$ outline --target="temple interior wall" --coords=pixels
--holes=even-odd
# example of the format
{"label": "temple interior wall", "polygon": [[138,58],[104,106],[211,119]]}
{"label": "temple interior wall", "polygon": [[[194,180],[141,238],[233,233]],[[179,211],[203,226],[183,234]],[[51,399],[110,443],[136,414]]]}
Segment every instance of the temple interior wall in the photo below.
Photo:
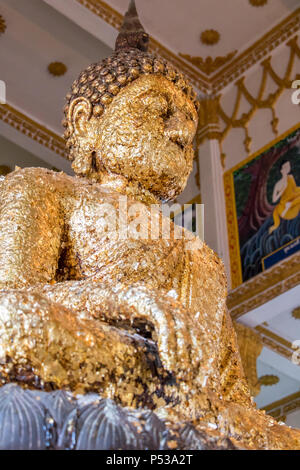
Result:
{"label": "temple interior wall", "polygon": [[[230,263],[228,249],[228,241],[223,177],[225,172],[231,169],[252,155],[271,144],[274,140],[298,124],[300,120],[299,106],[292,103],[292,93],[296,90],[286,87],[286,83],[277,83],[268,72],[264,81],[264,60],[260,63],[256,64],[245,73],[243,82],[246,90],[252,95],[254,101],[249,103],[244,92],[239,99],[239,88],[237,83],[241,78],[227,86],[220,94],[220,104],[228,119],[227,123],[218,115],[221,134],[229,126],[226,136],[220,142],[216,139],[205,140],[199,147],[199,151],[201,182],[201,197],[205,207],[205,238],[207,242],[224,260],[229,280],[230,280]],[[280,80],[295,80],[300,69],[300,60],[296,53],[291,60],[292,48],[286,43],[276,48],[270,56],[270,65]],[[265,100],[273,94],[279,94],[278,99],[274,99],[274,105],[261,109],[258,98],[261,90],[260,100]],[[246,126],[234,127],[234,122],[240,119],[252,109],[253,113]],[[272,127],[272,120],[279,120],[275,123]]]}
{"label": "temple interior wall", "polygon": [[51,169],[54,167],[43,160],[37,157],[32,153],[10,141],[4,137],[0,135],[0,170],[2,166],[6,166],[13,170],[15,166],[24,167],[45,167]]}

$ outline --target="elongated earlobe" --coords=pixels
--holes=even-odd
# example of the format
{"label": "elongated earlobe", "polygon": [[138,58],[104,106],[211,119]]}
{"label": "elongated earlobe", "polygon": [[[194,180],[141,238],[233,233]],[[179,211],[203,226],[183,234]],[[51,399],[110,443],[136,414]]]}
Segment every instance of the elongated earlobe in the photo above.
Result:
{"label": "elongated earlobe", "polygon": [[92,105],[87,99],[83,97],[75,98],[71,103],[69,107],[68,114],[68,120],[71,126],[70,132],[74,132],[76,136],[82,137],[86,134],[87,128],[87,124],[90,119],[92,115]]}

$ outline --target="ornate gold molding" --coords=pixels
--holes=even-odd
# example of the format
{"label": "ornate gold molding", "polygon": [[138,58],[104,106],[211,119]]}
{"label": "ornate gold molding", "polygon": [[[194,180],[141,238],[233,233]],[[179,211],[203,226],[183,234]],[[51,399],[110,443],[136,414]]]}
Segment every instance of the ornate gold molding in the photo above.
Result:
{"label": "ornate gold molding", "polygon": [[271,338],[266,336],[262,336],[262,341],[264,346],[265,346],[284,357],[289,360],[290,360],[292,356],[292,352],[291,352],[283,346],[279,344]]}
{"label": "ornate gold molding", "polygon": [[218,92],[230,83],[235,81],[250,68],[257,63],[262,61],[267,56],[276,48],[285,42],[299,31],[300,27],[300,7],[290,14],[290,15],[264,35],[246,50],[237,56],[231,63],[226,66],[211,78],[211,87],[214,92]]}
{"label": "ornate gold molding", "polygon": [[300,321],[300,306],[298,307],[294,309],[293,309],[292,313],[292,317],[296,319],[299,319]]}
{"label": "ornate gold molding", "polygon": [[213,45],[217,44],[220,40],[220,33],[217,31],[212,29],[208,29],[208,30],[203,31],[200,36],[200,38],[201,42],[205,45]]}
{"label": "ornate gold molding", "polygon": [[[210,140],[214,139],[219,140],[220,144],[221,157],[221,161],[223,169],[225,168],[225,160],[223,156],[221,145],[221,141],[222,133],[220,129],[220,121],[218,113],[220,95],[216,97],[214,96],[208,96],[200,100],[198,128],[197,127],[196,140],[196,144],[198,151],[201,144],[206,138]],[[200,168],[199,170],[199,176],[200,174]]]}
{"label": "ornate gold molding", "polygon": [[280,380],[278,376],[272,374],[268,374],[259,377],[258,381],[260,385],[268,386],[272,386],[277,384]]}
{"label": "ornate gold molding", "polygon": [[210,56],[206,57],[205,59],[199,56],[191,56],[188,54],[179,53],[179,56],[185,59],[197,68],[206,75],[210,75],[222,67],[226,64],[231,61],[231,59],[237,54],[237,50],[229,53],[225,56],[217,56],[215,59]]}
{"label": "ornate gold molding", "polygon": [[198,147],[206,138],[211,139],[221,139],[220,122],[218,112],[220,95],[216,97],[214,96],[209,96],[204,98],[200,100],[199,114],[199,118],[196,138]]}
{"label": "ornate gold molding", "polygon": [[48,72],[52,75],[56,77],[64,76],[67,71],[67,67],[64,63],[60,62],[51,62],[48,66]]}
{"label": "ornate gold molding", "polygon": [[[150,50],[170,61],[184,72],[193,84],[200,90],[207,93],[217,92],[230,83],[238,79],[247,70],[266,56],[274,49],[284,42],[299,30],[300,26],[300,8],[298,8],[280,23],[268,32],[245,51],[237,56],[233,61],[226,65],[218,72],[210,78],[205,75],[175,54],[169,50],[152,37],[150,40]],[[113,27],[119,30],[123,18],[121,14],[101,0],[75,0],[101,18]]]}
{"label": "ornate gold molding", "polygon": [[230,312],[233,319],[236,320],[246,313],[263,304],[294,287],[300,283],[300,253],[298,252],[267,270],[247,281],[229,292],[227,303]]}
{"label": "ornate gold molding", "polygon": [[[300,391],[292,394],[270,404],[264,407],[265,411],[279,421],[286,417],[289,414],[300,408]],[[285,419],[282,420],[285,421]]]}
{"label": "ornate gold molding", "polygon": [[4,17],[1,14],[0,16],[0,34],[4,34],[5,32],[7,27],[6,24]]}
{"label": "ornate gold molding", "polygon": [[260,324],[254,328],[247,327],[239,322],[234,321],[233,323],[237,334],[238,344],[244,370],[250,389],[252,396],[256,396],[260,391],[260,385],[271,385],[276,383],[268,376],[257,377],[256,361],[262,350],[263,346],[265,346],[289,360],[291,360],[294,350],[291,343],[284,338],[277,335]]}
{"label": "ornate gold molding", "polygon": [[293,351],[292,346],[292,345],[290,342],[274,333],[263,326],[261,325],[259,325],[255,327],[256,331],[260,333],[260,334],[268,337],[272,339],[291,351],[291,355]]}
{"label": "ornate gold molding", "polygon": [[111,26],[119,30],[121,26],[123,21],[123,17],[118,11],[111,7],[106,3],[100,0],[77,0],[80,4],[89,9],[90,11],[98,16]]}
{"label": "ornate gold molding", "polygon": [[1,120],[23,134],[64,158],[66,158],[65,144],[63,138],[48,129],[40,124],[34,121],[19,111],[7,104],[4,105],[0,104],[0,120]]}
{"label": "ornate gold molding", "polygon": [[200,193],[198,194],[193,198],[189,201],[184,204],[201,204],[202,202],[201,195]]}
{"label": "ornate gold molding", "polygon": [[[248,328],[258,335],[262,346],[265,346],[282,356],[291,361],[293,354],[296,351],[292,348],[292,344],[284,338],[277,335],[268,329],[261,325],[259,325],[254,328]],[[241,324],[235,321],[234,320],[234,325]]]}
{"label": "ornate gold molding", "polygon": [[268,0],[249,0],[249,3],[253,6],[258,7],[263,6],[267,4]]}
{"label": "ornate gold molding", "polygon": [[290,342],[283,338],[261,325],[255,326],[255,330],[260,336],[261,340],[263,344],[277,353],[289,360],[291,360],[293,355],[294,351]]}
{"label": "ornate gold molding", "polygon": [[[292,72],[296,56],[300,59],[300,49],[298,45],[298,36],[296,36],[286,43],[289,48],[289,59],[285,70],[281,79],[274,70],[271,64],[271,57],[269,57],[261,63],[262,70],[261,81],[258,93],[256,97],[250,93],[245,84],[245,77],[240,78],[235,85],[237,89],[236,98],[233,108],[232,116],[228,116],[223,109],[219,98],[219,106],[217,112],[225,126],[221,134],[220,141],[223,142],[231,129],[236,128],[240,128],[244,130],[245,135],[244,144],[247,154],[250,154],[252,139],[248,132],[249,123],[259,109],[269,109],[271,118],[270,122],[274,136],[278,136],[278,127],[279,119],[276,115],[275,106],[285,89],[290,89],[293,80],[298,77],[292,77]],[[269,76],[278,88],[264,97],[268,81]],[[249,103],[249,110],[241,114],[240,108],[242,97]]]}

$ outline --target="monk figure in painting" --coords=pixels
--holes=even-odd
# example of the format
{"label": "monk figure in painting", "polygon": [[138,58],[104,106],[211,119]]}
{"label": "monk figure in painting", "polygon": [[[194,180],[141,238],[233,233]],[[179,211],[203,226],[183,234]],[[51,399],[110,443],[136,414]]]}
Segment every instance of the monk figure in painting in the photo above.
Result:
{"label": "monk figure in painting", "polygon": [[271,233],[279,227],[280,223],[280,218],[287,220],[291,220],[298,216],[300,209],[300,187],[297,187],[295,180],[291,172],[291,166],[289,160],[284,160],[281,164],[280,170],[282,175],[282,177],[275,185],[273,193],[273,203],[276,203],[280,197],[280,200],[273,212],[273,216],[274,224],[269,228],[269,233]]}
{"label": "monk figure in painting", "polygon": [[[200,240],[172,224],[169,237],[163,236],[163,226],[170,221],[156,208],[161,202],[172,200],[184,189],[193,164],[193,142],[198,120],[196,95],[186,79],[169,64],[147,52],[148,37],[137,18],[134,2],[132,2],[116,44],[116,52],[109,58],[86,69],[73,84],[65,109],[65,139],[76,177],[39,168],[17,169],[0,182],[0,383],[16,382],[23,387],[51,390],[64,389],[79,394],[95,392],[124,406],[154,410],[170,422],[191,422],[195,427],[222,433],[250,448],[300,448],[300,432],[279,425],[274,419],[255,409],[243,372],[235,334],[226,306],[227,289],[224,268],[218,256]],[[143,214],[137,234],[129,231],[134,211]],[[148,236],[149,227],[144,227],[146,218],[159,228],[155,237]],[[112,214],[117,216],[117,224],[111,223]]]}

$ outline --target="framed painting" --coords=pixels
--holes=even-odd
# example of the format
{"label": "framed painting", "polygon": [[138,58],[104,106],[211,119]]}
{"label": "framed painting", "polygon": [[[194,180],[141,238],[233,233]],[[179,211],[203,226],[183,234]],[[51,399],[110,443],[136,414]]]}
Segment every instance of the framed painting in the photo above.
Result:
{"label": "framed painting", "polygon": [[300,250],[300,123],[292,129],[224,174],[224,182],[231,271],[232,289],[266,270]]}

